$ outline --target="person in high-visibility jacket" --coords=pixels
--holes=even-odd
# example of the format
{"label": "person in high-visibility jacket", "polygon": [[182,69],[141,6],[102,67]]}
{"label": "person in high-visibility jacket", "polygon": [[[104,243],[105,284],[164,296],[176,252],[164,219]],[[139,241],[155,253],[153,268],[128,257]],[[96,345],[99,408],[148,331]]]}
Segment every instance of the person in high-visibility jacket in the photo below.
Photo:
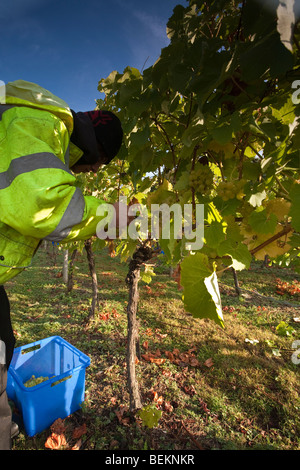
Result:
{"label": "person in high-visibility jacket", "polygon": [[33,83],[20,80],[5,84],[5,99],[0,101],[0,345],[0,450],[11,449],[11,437],[15,431],[12,427],[11,414],[6,393],[7,372],[12,358],[15,341],[11,323],[9,302],[3,284],[30,266],[32,259],[42,240],[64,243],[79,240],[85,240],[96,234],[97,225],[101,219],[97,214],[98,206],[104,202],[93,196],[84,196],[76,184],[76,174],[80,172],[97,171],[101,164],[107,164],[118,154],[122,143],[123,133],[120,121],[116,115],[108,111],[97,110],[84,112],[75,112],[62,100],[43,88]]}

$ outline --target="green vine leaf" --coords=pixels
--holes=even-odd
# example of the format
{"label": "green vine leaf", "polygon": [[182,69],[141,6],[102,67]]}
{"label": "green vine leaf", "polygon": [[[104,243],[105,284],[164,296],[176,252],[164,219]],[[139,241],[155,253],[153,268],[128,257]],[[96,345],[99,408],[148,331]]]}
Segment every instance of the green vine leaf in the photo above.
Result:
{"label": "green vine leaf", "polygon": [[261,208],[257,210],[252,212],[249,218],[249,223],[255,232],[264,234],[273,233],[274,233],[275,229],[277,225],[277,218],[275,214],[272,213],[268,215],[266,209],[259,210],[261,209]]}
{"label": "green vine leaf", "polygon": [[185,258],[181,264],[181,284],[184,290],[183,298],[185,309],[196,318],[208,318],[214,321],[224,329],[224,325],[221,302],[216,273],[211,271],[208,264],[208,257],[200,252]]}
{"label": "green vine leaf", "polygon": [[138,411],[138,414],[142,421],[143,425],[151,429],[158,426],[158,423],[162,415],[162,411],[158,409],[157,409],[155,405],[147,405],[142,409]]}

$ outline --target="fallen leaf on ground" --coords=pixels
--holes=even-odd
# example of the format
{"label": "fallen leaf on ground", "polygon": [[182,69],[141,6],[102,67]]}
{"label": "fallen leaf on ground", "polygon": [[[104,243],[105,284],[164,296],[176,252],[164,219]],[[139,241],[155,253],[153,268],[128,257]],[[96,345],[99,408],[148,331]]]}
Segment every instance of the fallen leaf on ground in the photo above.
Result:
{"label": "fallen leaf on ground", "polygon": [[163,397],[158,395],[158,392],[153,392],[153,401],[159,405],[161,405],[163,402]]}
{"label": "fallen leaf on ground", "polygon": [[167,412],[171,412],[173,411],[173,407],[170,403],[169,401],[165,401],[164,404],[164,410]]}
{"label": "fallen leaf on ground", "polygon": [[152,336],[153,334],[153,332],[151,328],[147,328],[145,332],[146,335],[148,336]]}
{"label": "fallen leaf on ground", "polygon": [[110,313],[99,313],[99,319],[105,321],[107,321],[108,320],[110,315],[108,314]]}
{"label": "fallen leaf on ground", "polygon": [[45,447],[54,450],[58,450],[62,448],[63,447],[67,446],[67,442],[65,438],[64,434],[60,434],[52,433],[51,436],[50,435],[46,441],[45,446]]}
{"label": "fallen leaf on ground", "polygon": [[184,392],[188,395],[192,396],[196,394],[196,391],[193,385],[189,386],[183,386],[182,388]]}
{"label": "fallen leaf on ground", "polygon": [[199,366],[200,364],[200,363],[195,357],[191,357],[189,361],[189,364],[194,367]]}
{"label": "fallen leaf on ground", "polygon": [[158,405],[162,405],[163,401],[164,401],[162,396],[159,396],[156,401],[156,402]]}
{"label": "fallen leaf on ground", "polygon": [[152,363],[156,363],[154,364],[160,365],[164,363],[165,363],[166,360],[162,358],[150,357],[150,362]]}
{"label": "fallen leaf on ground", "polygon": [[161,331],[159,329],[155,329],[155,333],[156,335],[159,339],[163,339],[167,337],[168,336],[167,334],[163,334],[159,332]]}
{"label": "fallen leaf on ground", "polygon": [[119,409],[120,410],[116,410],[115,413],[120,423],[126,426],[128,426],[130,423],[130,418],[128,417],[123,417],[124,413],[128,411],[128,408],[125,406],[121,405]]}
{"label": "fallen leaf on ground", "polygon": [[73,431],[72,435],[73,439],[78,439],[84,434],[87,432],[86,423],[84,423],[84,424],[80,426],[75,428]]}
{"label": "fallen leaf on ground", "polygon": [[214,363],[213,362],[212,358],[208,358],[210,359],[207,359],[204,363],[205,366],[209,368],[210,367],[212,367]]}
{"label": "fallen leaf on ground", "polygon": [[58,419],[54,421],[50,428],[52,432],[53,433],[58,434],[62,434],[66,431],[66,427],[63,420],[60,418],[58,418]]}
{"label": "fallen leaf on ground", "polygon": [[114,318],[119,318],[121,316],[114,307],[112,311],[113,312],[111,312]]}
{"label": "fallen leaf on ground", "polygon": [[71,449],[72,450],[80,450],[80,448],[82,444],[82,440],[80,438]]}
{"label": "fallen leaf on ground", "polygon": [[169,351],[165,351],[165,354],[167,358],[171,361],[175,360],[174,359],[174,355],[173,353]]}
{"label": "fallen leaf on ground", "polygon": [[149,354],[142,354],[141,356],[145,361],[150,362],[151,355]]}

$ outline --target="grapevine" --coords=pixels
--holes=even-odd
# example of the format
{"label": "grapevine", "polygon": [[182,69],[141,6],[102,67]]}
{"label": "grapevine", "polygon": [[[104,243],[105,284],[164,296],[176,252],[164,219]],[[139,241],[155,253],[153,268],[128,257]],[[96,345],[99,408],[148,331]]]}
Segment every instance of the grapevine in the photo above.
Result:
{"label": "grapevine", "polygon": [[[299,104],[291,100],[292,86],[298,78],[300,33],[295,29],[294,35],[288,34],[289,40],[284,40],[278,26],[282,19],[280,9],[266,13],[263,3],[250,0],[246,2],[209,2],[190,0],[187,6],[177,5],[167,25],[167,32],[170,42],[155,63],[143,72],[129,66],[122,72],[113,72],[99,83],[99,91],[105,95],[105,100],[97,100],[98,108],[105,106],[118,113],[126,129],[122,158],[127,175],[132,181],[132,187],[117,186],[131,197],[144,194],[149,204],[176,204],[192,207],[192,229],[201,227],[196,217],[199,204],[204,206],[204,231],[202,248],[189,250],[185,239],[167,240],[159,236],[157,240],[163,251],[167,263],[174,267],[181,264],[181,284],[185,309],[198,318],[210,318],[223,325],[222,310],[217,287],[217,278],[223,269],[245,270],[249,268],[253,258],[264,260],[266,255],[274,262],[281,262],[280,257],[300,268],[299,230],[300,181],[298,176],[300,135]],[[101,190],[109,186],[104,178],[100,178]],[[209,23],[211,36],[203,34]],[[192,282],[196,288],[189,289]]]}

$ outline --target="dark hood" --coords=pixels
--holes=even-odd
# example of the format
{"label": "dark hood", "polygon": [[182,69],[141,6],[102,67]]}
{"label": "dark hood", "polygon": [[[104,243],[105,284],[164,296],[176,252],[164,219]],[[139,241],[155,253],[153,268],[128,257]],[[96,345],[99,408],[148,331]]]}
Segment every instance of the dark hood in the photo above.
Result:
{"label": "dark hood", "polygon": [[74,125],[73,131],[70,138],[71,142],[83,151],[84,153],[80,160],[76,163],[84,163],[93,164],[97,162],[99,158],[98,148],[98,144],[96,138],[94,128],[90,119],[85,113],[81,112],[76,113],[71,109],[73,115]]}
{"label": "dark hood", "polygon": [[98,110],[74,113],[71,109],[74,121],[74,129],[70,141],[84,152],[84,154],[77,163],[80,164],[93,164],[97,162],[100,157],[98,146],[99,143],[107,158],[107,164],[116,156],[120,149],[123,137],[123,132],[121,123],[118,117],[112,112],[104,110]]}

